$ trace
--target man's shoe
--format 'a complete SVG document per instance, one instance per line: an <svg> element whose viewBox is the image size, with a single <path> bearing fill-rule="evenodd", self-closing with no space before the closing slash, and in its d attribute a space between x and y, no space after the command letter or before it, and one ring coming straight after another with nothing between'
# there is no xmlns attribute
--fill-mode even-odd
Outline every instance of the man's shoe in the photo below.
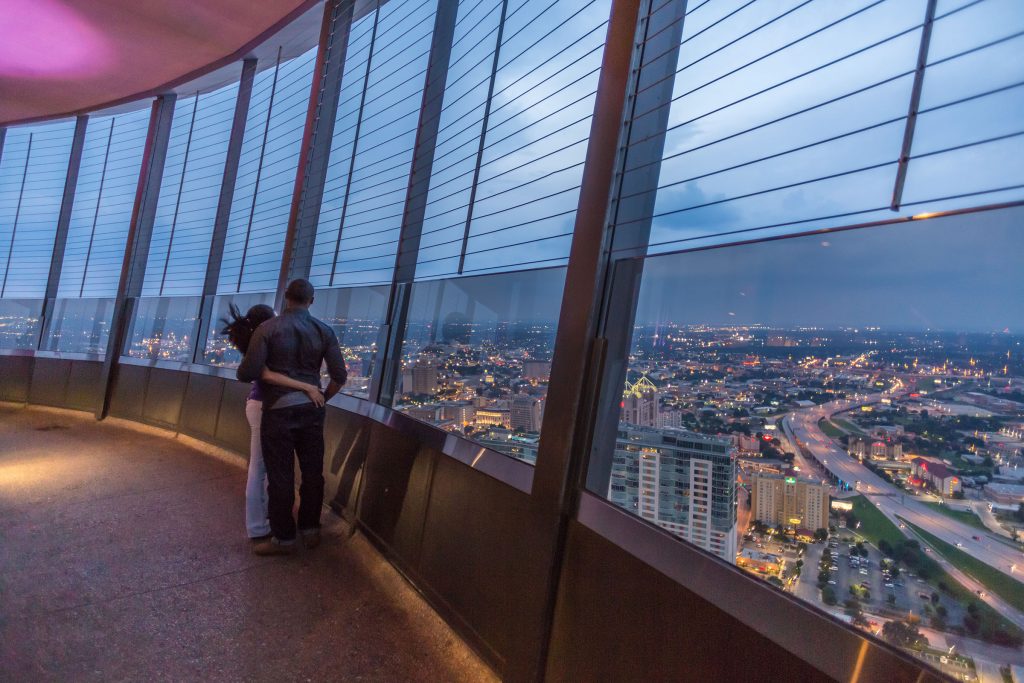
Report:
<svg viewBox="0 0 1024 683"><path fill-rule="evenodd" d="M262 556L280 556L293 554L295 547L294 541L283 543L274 537L268 539L256 541L253 545L253 550L254 554Z"/></svg>
<svg viewBox="0 0 1024 683"><path fill-rule="evenodd" d="M304 547L311 550L319 546L321 541L320 529L310 529L308 530L301 530L300 533Z"/></svg>

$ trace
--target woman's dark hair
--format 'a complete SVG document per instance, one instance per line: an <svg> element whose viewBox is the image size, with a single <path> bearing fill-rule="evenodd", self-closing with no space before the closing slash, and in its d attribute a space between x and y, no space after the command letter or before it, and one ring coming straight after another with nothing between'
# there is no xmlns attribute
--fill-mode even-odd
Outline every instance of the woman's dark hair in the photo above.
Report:
<svg viewBox="0 0 1024 683"><path fill-rule="evenodd" d="M243 317L234 303L229 305L230 321L222 318L221 322L224 326L220 332L227 336L231 344L242 353L246 353L253 333L259 325L275 316L275 312L269 305L259 304L251 307Z"/></svg>

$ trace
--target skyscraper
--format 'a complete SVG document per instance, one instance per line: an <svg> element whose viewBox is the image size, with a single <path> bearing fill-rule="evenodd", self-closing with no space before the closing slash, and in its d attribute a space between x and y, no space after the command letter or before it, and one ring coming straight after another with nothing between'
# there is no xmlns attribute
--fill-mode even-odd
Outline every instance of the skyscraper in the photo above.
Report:
<svg viewBox="0 0 1024 683"><path fill-rule="evenodd" d="M644 427L659 427L659 402L661 394L651 380L642 375L635 383L627 382L624 388L621 421L628 424Z"/></svg>
<svg viewBox="0 0 1024 683"><path fill-rule="evenodd" d="M679 429L661 429L624 426L619 430L610 482L609 499L618 505L731 563L736 559L736 511L735 506L736 458L731 441L727 438L702 435Z"/></svg>

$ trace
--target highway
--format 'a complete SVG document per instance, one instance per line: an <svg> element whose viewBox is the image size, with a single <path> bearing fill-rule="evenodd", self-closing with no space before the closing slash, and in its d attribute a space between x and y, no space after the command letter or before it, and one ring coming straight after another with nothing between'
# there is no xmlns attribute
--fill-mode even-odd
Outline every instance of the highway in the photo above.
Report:
<svg viewBox="0 0 1024 683"><path fill-rule="evenodd" d="M870 394L857 401L842 400L792 412L783 417L783 427L789 439L805 447L809 453L835 477L853 486L896 524L897 515L1020 581L1024 581L1024 553L988 537L985 533L932 510L882 479L851 457L819 429L818 421L844 411L878 402L883 394Z"/></svg>

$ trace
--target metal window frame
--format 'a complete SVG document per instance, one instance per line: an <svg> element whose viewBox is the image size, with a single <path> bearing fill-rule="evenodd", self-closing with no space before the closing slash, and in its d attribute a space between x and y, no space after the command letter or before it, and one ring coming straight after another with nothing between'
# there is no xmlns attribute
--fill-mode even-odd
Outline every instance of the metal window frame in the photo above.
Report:
<svg viewBox="0 0 1024 683"><path fill-rule="evenodd" d="M374 364L369 394L369 401L388 407L393 404L396 384L398 378L412 286L415 276L433 162L459 7L459 0L440 0L435 15L430 54L422 97L405 202L385 323L382 327L380 349Z"/></svg>
<svg viewBox="0 0 1024 683"><path fill-rule="evenodd" d="M243 61L226 156L219 197L201 297L200 309L196 324L191 359L194 364L201 365L201 359L212 323L213 310L219 282L223 256L245 130L257 66L257 59L247 59Z"/></svg>
<svg viewBox="0 0 1024 683"><path fill-rule="evenodd" d="M325 4L314 71L319 77L313 79L306 122L297 167L296 181L285 240L275 302L278 309L282 307L285 288L290 280L297 278L307 278L310 272L323 194L325 188L336 117L355 7L355 0L331 0Z"/></svg>

